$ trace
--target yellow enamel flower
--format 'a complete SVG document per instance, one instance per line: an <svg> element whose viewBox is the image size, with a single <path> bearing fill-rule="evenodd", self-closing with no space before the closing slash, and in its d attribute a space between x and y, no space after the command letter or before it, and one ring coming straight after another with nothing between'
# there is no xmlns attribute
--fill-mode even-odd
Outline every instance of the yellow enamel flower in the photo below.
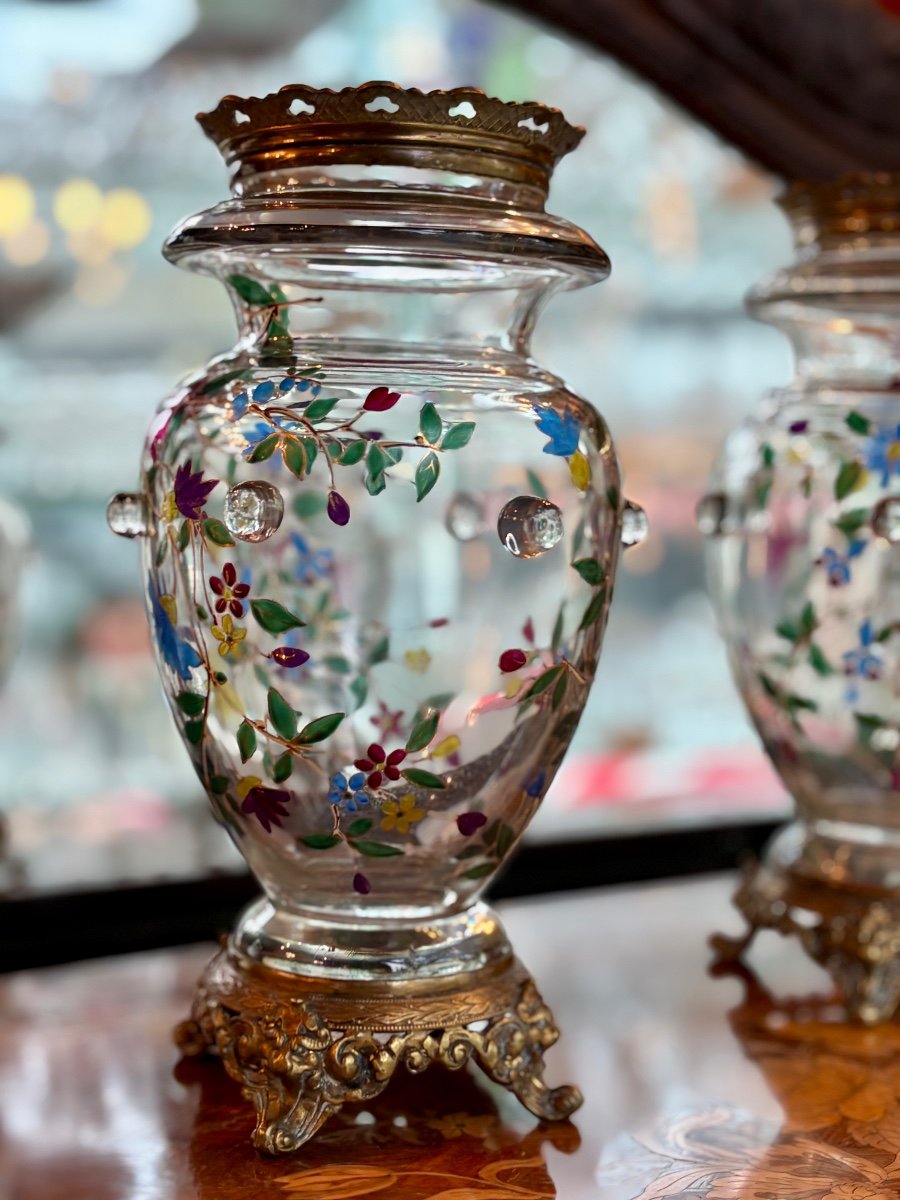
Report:
<svg viewBox="0 0 900 1200"><path fill-rule="evenodd" d="M225 614L221 619L220 624L214 625L211 631L213 636L219 643L219 654L224 657L235 650L246 636L246 628L236 627L231 614Z"/></svg>
<svg viewBox="0 0 900 1200"><path fill-rule="evenodd" d="M162 519L168 523L174 522L178 516L178 511L176 503L174 491L170 491L165 496L162 507Z"/></svg>
<svg viewBox="0 0 900 1200"><path fill-rule="evenodd" d="M590 464L585 455L581 451L577 451L568 459L571 477L576 488L580 491L585 491L590 484L592 476Z"/></svg>
<svg viewBox="0 0 900 1200"><path fill-rule="evenodd" d="M235 789L242 802L253 788L262 786L263 782L261 778L252 775L240 778Z"/></svg>
<svg viewBox="0 0 900 1200"><path fill-rule="evenodd" d="M382 807L382 816L381 829L386 832L395 830L401 834L408 833L411 825L422 819L425 815L425 810L415 807L415 799L410 793L397 800L387 800Z"/></svg>
<svg viewBox="0 0 900 1200"><path fill-rule="evenodd" d="M404 660L408 669L417 673L422 674L427 671L431 663L431 657L428 651L423 648L413 650L407 650L404 655Z"/></svg>

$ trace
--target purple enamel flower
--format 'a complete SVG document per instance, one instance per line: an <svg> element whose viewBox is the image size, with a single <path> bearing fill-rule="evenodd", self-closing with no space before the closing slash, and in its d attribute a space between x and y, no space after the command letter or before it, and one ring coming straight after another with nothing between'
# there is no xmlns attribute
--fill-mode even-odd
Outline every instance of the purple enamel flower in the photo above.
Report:
<svg viewBox="0 0 900 1200"><path fill-rule="evenodd" d="M210 494L218 484L218 480L203 480L202 469L194 472L192 468L192 460L190 459L177 468L174 484L174 491L176 507L188 520L201 520L204 514L203 510Z"/></svg>
<svg viewBox="0 0 900 1200"><path fill-rule="evenodd" d="M350 509L346 500L337 491L331 490L328 495L327 506L327 514L330 520L335 524L341 526L346 526L350 519Z"/></svg>
<svg viewBox="0 0 900 1200"><path fill-rule="evenodd" d="M241 807L242 812L256 817L267 832L271 832L272 826L282 826L282 819L288 815L287 804L292 799L290 791L262 786L255 786L249 791Z"/></svg>

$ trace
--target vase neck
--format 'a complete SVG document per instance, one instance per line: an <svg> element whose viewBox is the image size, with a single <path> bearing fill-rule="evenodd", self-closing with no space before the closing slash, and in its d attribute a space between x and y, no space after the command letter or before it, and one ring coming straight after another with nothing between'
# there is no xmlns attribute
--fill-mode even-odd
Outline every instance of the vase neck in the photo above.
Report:
<svg viewBox="0 0 900 1200"><path fill-rule="evenodd" d="M750 311L781 329L790 339L796 357L797 385L811 391L823 386L895 389L900 381L900 174L855 174L827 184L793 184L780 201L792 227L797 255L795 262L753 291L748 300Z"/></svg>

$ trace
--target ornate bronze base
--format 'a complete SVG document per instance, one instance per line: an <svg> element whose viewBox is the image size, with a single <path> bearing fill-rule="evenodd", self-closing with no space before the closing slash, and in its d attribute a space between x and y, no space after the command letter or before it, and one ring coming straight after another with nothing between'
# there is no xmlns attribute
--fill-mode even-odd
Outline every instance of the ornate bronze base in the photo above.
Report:
<svg viewBox="0 0 900 1200"><path fill-rule="evenodd" d="M473 1058L491 1079L510 1089L530 1112L546 1120L564 1120L583 1103L579 1090L570 1086L549 1089L543 1080L544 1052L558 1040L559 1032L531 977L516 959L463 976L411 981L334 981L293 975L247 962L226 946L212 959L199 982L190 1019L177 1028L176 1040L186 1056L214 1050L256 1108L255 1147L274 1154L298 1150L345 1102L366 1101L382 1092L399 1064L418 1074L434 1062L456 1070Z"/></svg>
<svg viewBox="0 0 900 1200"><path fill-rule="evenodd" d="M869 1025L893 1018L900 1007L900 895L804 878L775 863L755 863L745 874L733 901L748 922L748 933L739 940L717 935L711 940L719 962L739 959L760 929L772 929L783 935L796 936L810 957L826 969L844 993L849 1014Z"/></svg>

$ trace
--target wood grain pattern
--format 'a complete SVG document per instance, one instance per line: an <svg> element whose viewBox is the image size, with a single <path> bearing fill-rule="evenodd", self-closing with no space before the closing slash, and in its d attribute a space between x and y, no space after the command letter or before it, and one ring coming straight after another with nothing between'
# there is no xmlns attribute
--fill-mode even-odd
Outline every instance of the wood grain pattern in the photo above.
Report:
<svg viewBox="0 0 900 1200"><path fill-rule="evenodd" d="M755 966L770 990L744 969L731 966L724 977L709 976L707 936L715 928L740 925L727 900L734 880L720 879L612 890L508 905L502 916L519 953L538 977L566 1035L548 1058L551 1075L584 1080L585 1105L572 1124L540 1126L500 1091L460 1071L399 1079L374 1102L341 1112L297 1157L272 1160L255 1154L249 1144L253 1115L217 1062L178 1062L170 1031L185 1011L209 946L12 975L0 980L0 1195L5 1200L319 1200L383 1195L391 1200L531 1200L558 1195L570 1200L658 1200L700 1192L711 1200L885 1200L900 1193L900 1024L864 1028L847 1023L825 977L792 942L764 933L754 951Z"/></svg>

